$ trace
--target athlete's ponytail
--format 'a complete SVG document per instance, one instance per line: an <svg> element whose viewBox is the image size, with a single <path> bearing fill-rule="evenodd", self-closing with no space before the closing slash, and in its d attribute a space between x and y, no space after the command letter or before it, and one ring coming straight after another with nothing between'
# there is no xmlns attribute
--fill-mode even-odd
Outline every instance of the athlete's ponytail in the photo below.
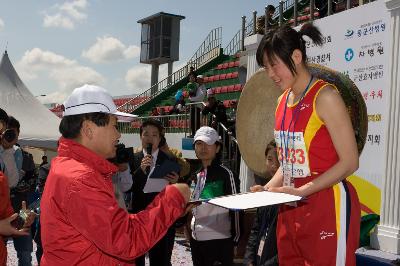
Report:
<svg viewBox="0 0 400 266"><path fill-rule="evenodd" d="M301 28L299 32L296 31L287 24L267 32L261 41L256 54L256 59L259 66L264 67L264 55L266 55L269 62L273 63L278 56L290 70L292 74L296 74L295 66L292 57L293 51L297 49L301 51L303 63L305 63L307 58L306 49L306 42L302 36L308 36L316 45L321 46L323 42L321 33L317 27L310 23L306 23Z"/></svg>
<svg viewBox="0 0 400 266"><path fill-rule="evenodd" d="M311 23L305 23L301 28L299 32L301 39L303 35L308 36L313 42L315 44L319 46L322 46L323 42L322 35L318 28Z"/></svg>

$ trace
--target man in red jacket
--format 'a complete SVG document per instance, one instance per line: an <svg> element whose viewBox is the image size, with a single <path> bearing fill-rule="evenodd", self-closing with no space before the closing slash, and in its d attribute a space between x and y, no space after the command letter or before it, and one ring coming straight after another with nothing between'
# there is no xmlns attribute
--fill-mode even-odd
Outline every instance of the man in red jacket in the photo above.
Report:
<svg viewBox="0 0 400 266"><path fill-rule="evenodd" d="M165 235L168 229L185 211L190 192L188 186L184 184L168 185L145 210L137 214L129 214L123 209L119 207L114 195L111 176L117 171L117 167L105 159L115 157L116 146L121 135L116 129L117 119L130 120L135 116L129 114L118 112L111 96L102 88L91 85L85 85L74 90L64 104L65 112L59 128L62 135L59 141L58 156L52 160L50 172L47 179L41 203L41 218L42 240L44 252L41 262L42 266L51 265L132 265L135 258L144 254Z"/></svg>

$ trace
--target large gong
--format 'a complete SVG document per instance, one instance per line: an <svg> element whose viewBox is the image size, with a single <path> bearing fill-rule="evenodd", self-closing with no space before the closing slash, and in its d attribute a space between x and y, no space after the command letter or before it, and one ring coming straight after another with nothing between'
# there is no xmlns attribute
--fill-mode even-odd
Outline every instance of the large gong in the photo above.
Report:
<svg viewBox="0 0 400 266"><path fill-rule="evenodd" d="M273 134L275 113L278 98L282 92L268 76L264 70L259 70L253 75L245 85L239 100L237 114L237 138L242 156L248 167L256 174L262 176L266 173L264 154L267 144L274 138ZM355 84L347 76L326 67L310 64L310 70L313 75L335 85L338 89L344 101L349 113L353 126L359 153L360 154L365 144L367 132L368 122L366 105L362 96Z"/></svg>
<svg viewBox="0 0 400 266"><path fill-rule="evenodd" d="M273 131L274 127L275 113L278 98L281 94L280 90L268 76L264 70L259 70L253 75L245 85L240 96L237 109L236 124L237 138L242 157L250 169L258 175L264 176L266 171L264 153L267 145L274 137Z"/></svg>

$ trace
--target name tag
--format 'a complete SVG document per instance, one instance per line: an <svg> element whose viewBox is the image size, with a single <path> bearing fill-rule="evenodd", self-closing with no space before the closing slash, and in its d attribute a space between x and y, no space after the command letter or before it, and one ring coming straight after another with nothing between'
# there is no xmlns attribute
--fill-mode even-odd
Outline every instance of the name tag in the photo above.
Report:
<svg viewBox="0 0 400 266"><path fill-rule="evenodd" d="M281 165L284 175L284 185L293 185L293 178L304 178L311 175L309 164L308 155L304 139L303 132L295 132L275 131L274 134L278 152L278 158L281 163Z"/></svg>

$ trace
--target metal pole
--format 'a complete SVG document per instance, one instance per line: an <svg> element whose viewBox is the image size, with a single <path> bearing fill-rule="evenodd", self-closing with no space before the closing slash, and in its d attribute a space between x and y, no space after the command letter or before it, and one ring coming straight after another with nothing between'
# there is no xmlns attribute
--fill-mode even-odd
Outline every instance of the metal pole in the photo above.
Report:
<svg viewBox="0 0 400 266"><path fill-rule="evenodd" d="M172 78L171 76L173 72L173 62L168 62L168 84L169 86L172 85Z"/></svg>
<svg viewBox="0 0 400 266"><path fill-rule="evenodd" d="M282 26L283 24L283 6L284 2L281 0L279 3L279 26Z"/></svg>
<svg viewBox="0 0 400 266"><path fill-rule="evenodd" d="M266 33L269 28L269 13L267 9L267 6L265 6L265 13L264 28L264 34L266 34Z"/></svg>
<svg viewBox="0 0 400 266"><path fill-rule="evenodd" d="M310 20L313 21L314 19L314 12L315 2L314 0L310 0Z"/></svg>
<svg viewBox="0 0 400 266"><path fill-rule="evenodd" d="M241 47L241 51L244 51L244 46L245 32L246 16L242 16L242 32Z"/></svg>
<svg viewBox="0 0 400 266"><path fill-rule="evenodd" d="M253 34L256 34L257 28L257 11L253 11Z"/></svg>
<svg viewBox="0 0 400 266"><path fill-rule="evenodd" d="M328 8L327 15L329 16L333 14L332 5L332 0L328 0Z"/></svg>
<svg viewBox="0 0 400 266"><path fill-rule="evenodd" d="M297 26L298 22L298 0L295 0L294 3L294 26Z"/></svg>
<svg viewBox="0 0 400 266"><path fill-rule="evenodd" d="M351 7L351 0L347 0L346 3L346 9L350 9Z"/></svg>
<svg viewBox="0 0 400 266"><path fill-rule="evenodd" d="M151 84L152 88L151 90L151 94L154 94L157 90L156 86L155 86L158 82L159 67L159 63L152 63L151 76Z"/></svg>

